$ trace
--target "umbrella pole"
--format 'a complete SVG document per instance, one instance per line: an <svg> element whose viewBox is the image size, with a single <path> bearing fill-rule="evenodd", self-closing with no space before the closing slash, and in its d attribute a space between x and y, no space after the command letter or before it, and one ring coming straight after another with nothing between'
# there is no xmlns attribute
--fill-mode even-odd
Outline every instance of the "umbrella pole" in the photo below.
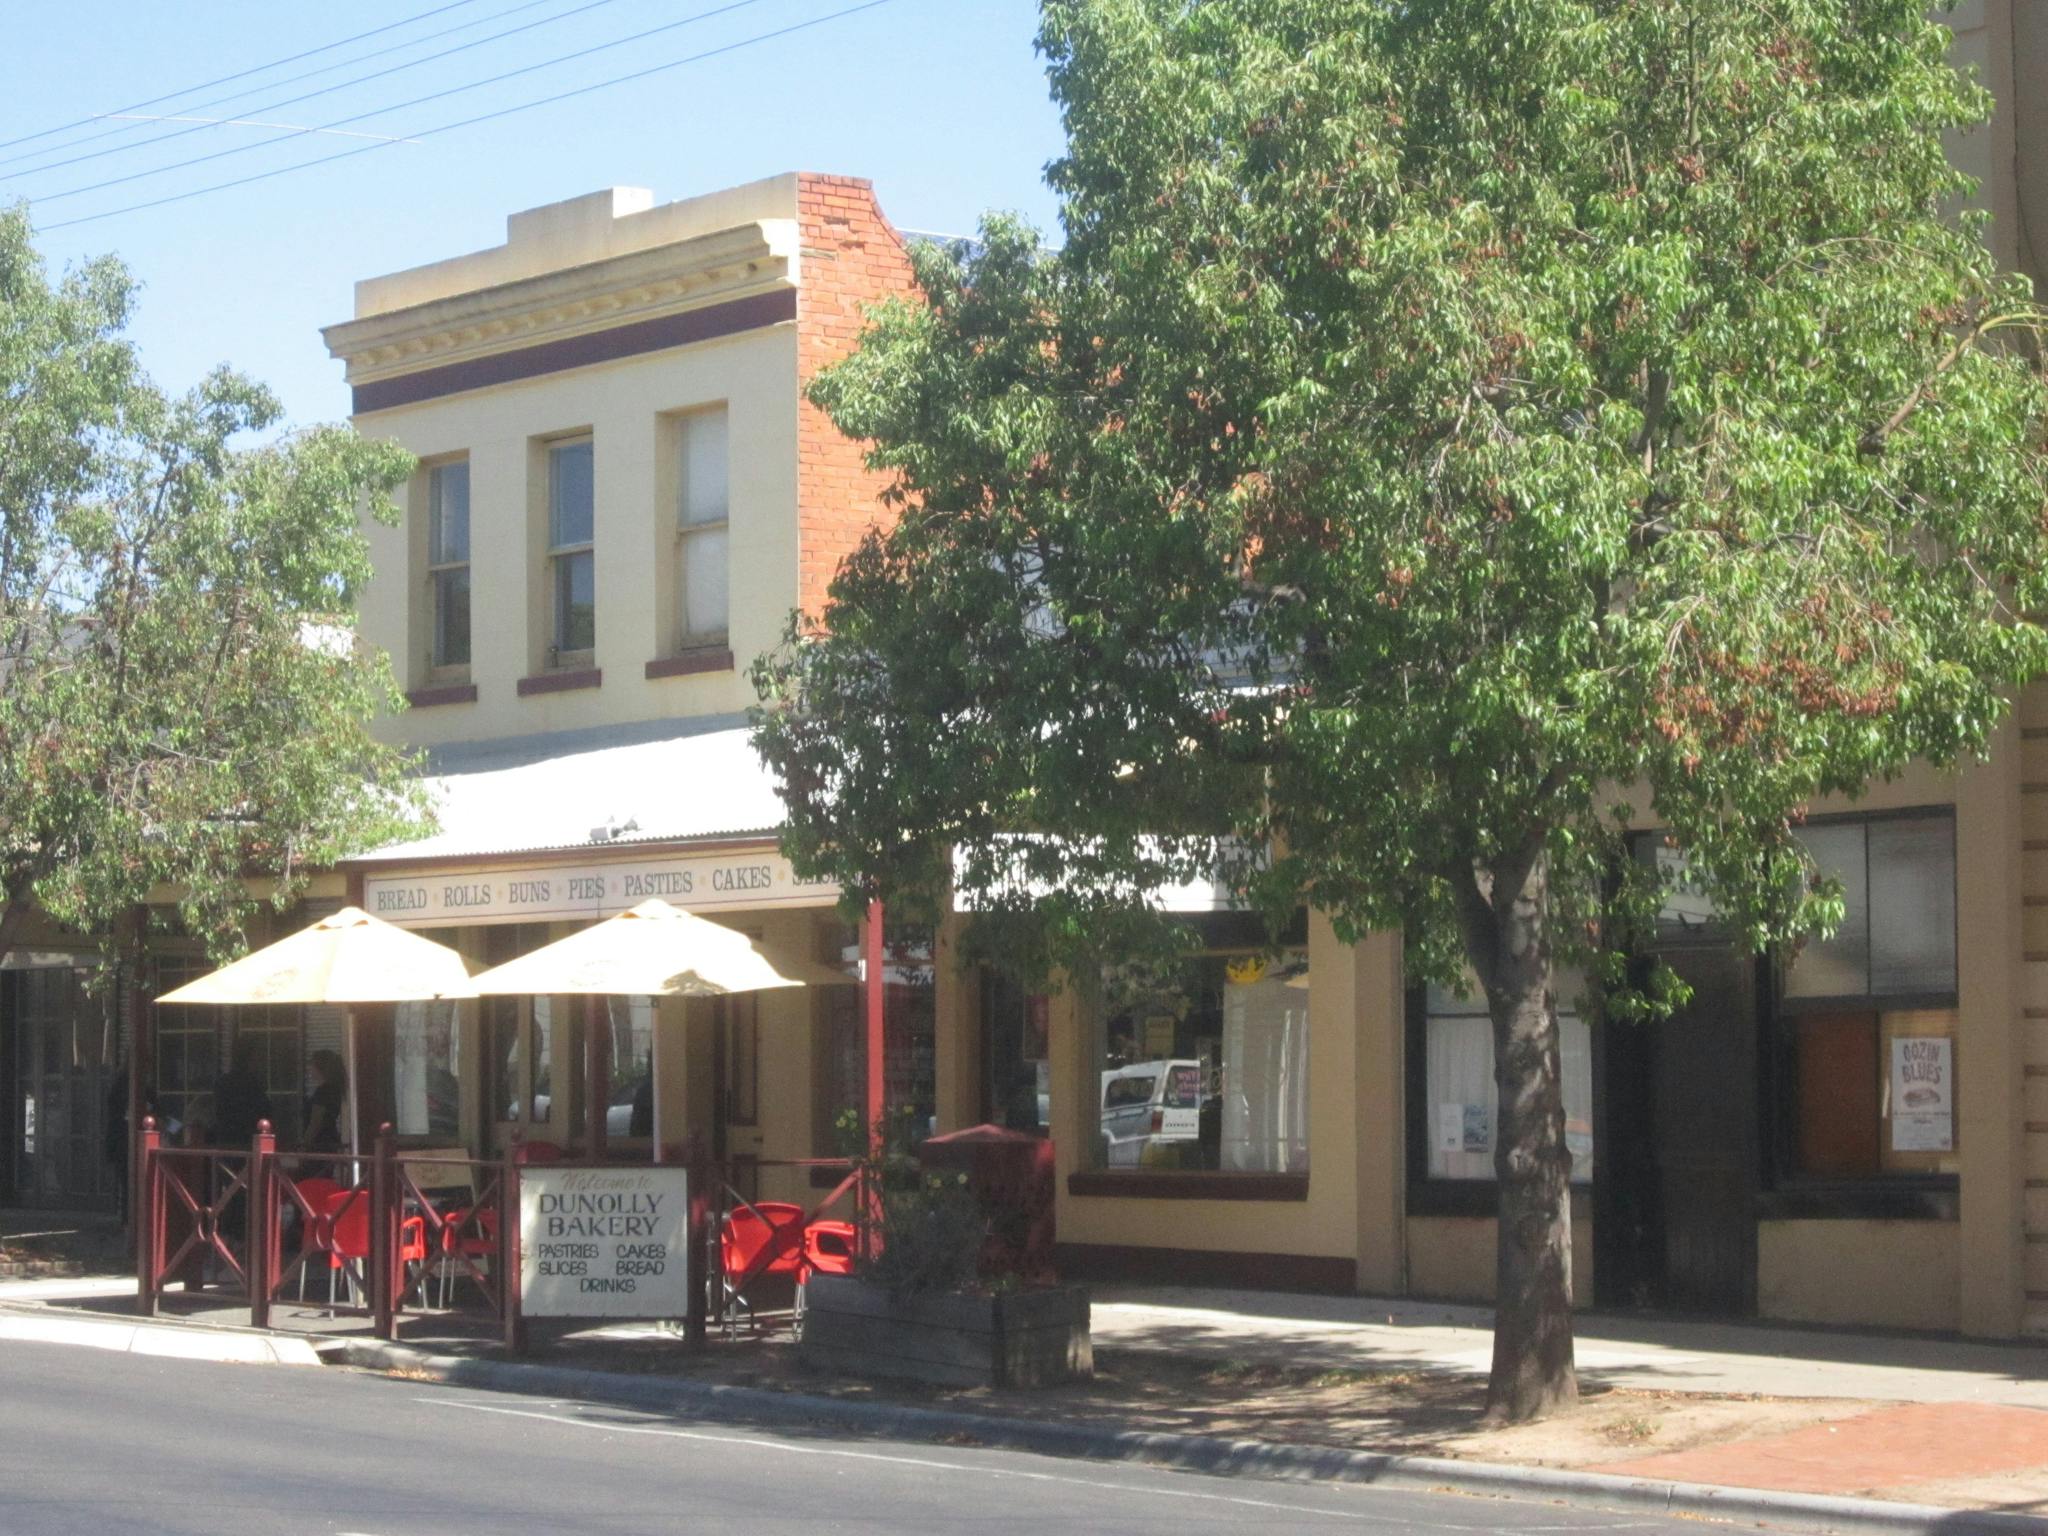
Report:
<svg viewBox="0 0 2048 1536"><path fill-rule="evenodd" d="M348 1123L349 1185L354 1187L360 1184L359 1140L359 1080L357 1066L357 1012L352 1006L344 1012L344 1040L348 1086Z"/></svg>

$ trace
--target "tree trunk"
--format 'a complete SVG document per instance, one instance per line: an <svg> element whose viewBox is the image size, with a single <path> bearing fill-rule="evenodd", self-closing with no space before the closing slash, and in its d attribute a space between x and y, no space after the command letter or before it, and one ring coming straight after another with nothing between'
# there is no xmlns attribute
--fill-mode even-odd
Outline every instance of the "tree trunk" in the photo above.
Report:
<svg viewBox="0 0 2048 1536"><path fill-rule="evenodd" d="M1495 1333L1486 1415L1493 1422L1522 1422L1542 1417L1577 1400L1571 1310L1570 1155L1565 1142L1558 1027L1552 990L1544 864L1539 858L1515 893L1493 892L1492 965L1483 969L1493 1030L1499 1110L1495 1130L1495 1167L1499 1195Z"/></svg>

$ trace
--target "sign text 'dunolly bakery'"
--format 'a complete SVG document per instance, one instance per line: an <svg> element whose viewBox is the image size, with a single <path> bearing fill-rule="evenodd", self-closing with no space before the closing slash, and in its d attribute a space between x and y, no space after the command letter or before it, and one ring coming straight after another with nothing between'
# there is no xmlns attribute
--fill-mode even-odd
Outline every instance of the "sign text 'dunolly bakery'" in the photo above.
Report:
<svg viewBox="0 0 2048 1536"><path fill-rule="evenodd" d="M697 911L727 911L830 904L839 896L836 882L798 880L785 857L766 851L666 858L592 865L554 865L430 871L398 876L371 875L364 880L364 905L373 915L401 925L421 926L604 917L654 897Z"/></svg>

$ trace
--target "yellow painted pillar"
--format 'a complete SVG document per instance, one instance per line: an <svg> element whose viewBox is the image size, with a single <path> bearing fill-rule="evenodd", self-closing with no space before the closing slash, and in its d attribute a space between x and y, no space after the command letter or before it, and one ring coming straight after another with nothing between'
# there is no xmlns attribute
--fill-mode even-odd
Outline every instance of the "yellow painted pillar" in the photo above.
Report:
<svg viewBox="0 0 2048 1536"><path fill-rule="evenodd" d="M1957 1149L1960 1166L1960 1325L1965 1334L2006 1338L2020 1332L2024 1306L2024 1039L2020 983L2025 957L2022 908L2022 752L2019 726L2010 718L1993 741L1990 761L1964 768L1958 776L1956 806L1957 955L1959 1016L1956 1062Z"/></svg>
<svg viewBox="0 0 2048 1536"><path fill-rule="evenodd" d="M1362 1294L1399 1295L1406 1292L1405 992L1401 935L1397 932L1370 933L1355 946L1335 950L1331 984L1345 993L1356 1044L1354 1068L1357 1287ZM1312 960L1312 985L1323 986L1322 969Z"/></svg>

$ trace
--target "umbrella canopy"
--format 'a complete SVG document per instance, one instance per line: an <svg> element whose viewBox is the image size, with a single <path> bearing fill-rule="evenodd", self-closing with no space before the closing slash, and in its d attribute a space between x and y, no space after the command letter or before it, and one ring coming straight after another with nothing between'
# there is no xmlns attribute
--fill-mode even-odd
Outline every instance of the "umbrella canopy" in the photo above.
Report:
<svg viewBox="0 0 2048 1536"><path fill-rule="evenodd" d="M534 995L717 996L793 986L848 984L854 979L830 967L787 953L653 898L629 910L481 974L473 983L479 995Z"/></svg>
<svg viewBox="0 0 2048 1536"><path fill-rule="evenodd" d="M376 918L356 907L345 907L315 924L156 999L163 1003L246 1005L273 1004L365 1004L475 997L464 959L450 947Z"/></svg>

